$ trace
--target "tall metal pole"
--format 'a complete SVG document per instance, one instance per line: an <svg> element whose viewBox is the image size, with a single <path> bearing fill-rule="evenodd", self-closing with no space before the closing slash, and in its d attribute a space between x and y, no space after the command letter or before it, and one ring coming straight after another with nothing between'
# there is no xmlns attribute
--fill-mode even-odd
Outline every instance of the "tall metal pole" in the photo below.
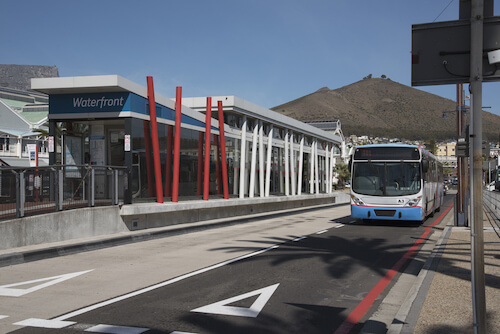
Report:
<svg viewBox="0 0 500 334"><path fill-rule="evenodd" d="M458 178L457 193L457 201L455 210L456 210L456 219L455 226L464 226L464 195L462 186L465 182L462 173L463 163L462 165L463 159L457 155L457 174ZM461 112L462 104L462 84L457 84L457 104L456 108L457 118L457 143L462 134L461 122L462 110Z"/></svg>
<svg viewBox="0 0 500 334"><path fill-rule="evenodd" d="M471 115L472 121L472 131L471 135L472 143L472 182L471 189L473 193L473 210L471 236L471 270L474 323L474 332L478 334L486 334L486 314L485 291L484 262L484 246L482 200L482 90L483 21L483 14L484 4L483 0L471 0L471 43L470 66L470 76L471 92L473 95Z"/></svg>
<svg viewBox="0 0 500 334"><path fill-rule="evenodd" d="M154 91L153 80L152 76L147 76L147 80L149 108L150 119L151 129L151 136L153 151L155 178L156 189L157 203L163 203L163 189L161 171L161 166L159 148L159 143L157 123L156 107L155 100Z"/></svg>

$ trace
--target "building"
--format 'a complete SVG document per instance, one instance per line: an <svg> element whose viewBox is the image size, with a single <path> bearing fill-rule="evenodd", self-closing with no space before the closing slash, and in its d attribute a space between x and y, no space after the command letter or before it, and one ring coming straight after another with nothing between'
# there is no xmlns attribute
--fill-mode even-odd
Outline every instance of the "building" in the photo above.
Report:
<svg viewBox="0 0 500 334"><path fill-rule="evenodd" d="M332 193L333 167L337 151L343 144L343 139L340 135L327 132L243 100L233 96L213 97L207 106L207 98L181 98L182 105L176 108L176 101L154 93L156 108L149 108L148 98L153 91L115 75L104 76L48 78L32 79L32 90L49 95L49 164L108 166L119 166L127 168L120 178L120 188L124 189L120 196L124 203L155 200L162 203L164 197L174 200L178 197L221 196L225 187L229 196L241 198L248 197L267 197L277 195L293 196L308 193ZM96 183L102 188L97 195L107 196L112 183L108 174L96 175ZM75 181L67 192L74 193L82 189L82 173L72 173ZM223 111L223 122L219 124L218 109L219 102ZM224 145L226 164L223 164L222 149ZM223 134L225 139L222 145L220 139ZM177 110L181 115L180 119L176 117ZM180 122L179 133L177 127Z"/></svg>
<svg viewBox="0 0 500 334"><path fill-rule="evenodd" d="M3 165L24 167L30 165L28 148L34 144L38 149L38 160L40 167L48 164L47 138L42 133L49 129L44 125L48 119L48 97L44 94L31 90L31 78L58 77L58 70L56 66L21 65L0 64L0 158Z"/></svg>
<svg viewBox="0 0 500 334"><path fill-rule="evenodd" d="M44 126L48 119L48 97L40 93L24 91L0 87L0 157L3 165L16 166L30 166L29 153L28 148L30 144L36 145L38 150L39 166L48 165L47 141L38 129L49 129Z"/></svg>
<svg viewBox="0 0 500 334"><path fill-rule="evenodd" d="M446 166L450 166L456 167L457 163L456 150L456 142L447 142L449 143L444 143L437 145L436 155L437 159L441 162Z"/></svg>

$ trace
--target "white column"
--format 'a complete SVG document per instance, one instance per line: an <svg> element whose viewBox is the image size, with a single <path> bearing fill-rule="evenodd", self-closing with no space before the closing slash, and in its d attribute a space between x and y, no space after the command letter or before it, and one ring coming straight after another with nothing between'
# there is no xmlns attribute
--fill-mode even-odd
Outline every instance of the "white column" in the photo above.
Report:
<svg viewBox="0 0 500 334"><path fill-rule="evenodd" d="M333 192L333 186L334 168L335 164L334 155L334 146L333 143L330 152L330 191Z"/></svg>
<svg viewBox="0 0 500 334"><path fill-rule="evenodd" d="M312 141L310 145L309 164L309 191L311 195L313 193L314 185L313 180L314 182L314 161L313 157L314 151L314 142Z"/></svg>
<svg viewBox="0 0 500 334"><path fill-rule="evenodd" d="M252 144L251 169L250 174L249 195L250 199L254 197L255 189L255 181L256 167L256 163L258 139L258 129L259 127L256 121L253 129Z"/></svg>
<svg viewBox="0 0 500 334"><path fill-rule="evenodd" d="M326 193L330 193L329 172L330 171L329 164L329 146L327 143L325 151L325 183Z"/></svg>
<svg viewBox="0 0 500 334"><path fill-rule="evenodd" d="M271 170L272 150L273 127L271 124L270 132L269 130L268 137L267 157L266 166L266 170L265 191L265 196L269 198L270 192L270 184Z"/></svg>
<svg viewBox="0 0 500 334"><path fill-rule="evenodd" d="M300 140L299 157L299 170L298 174L297 187L298 191L297 194L300 195L301 195L302 191L302 185L303 165L303 152L304 140L304 136L302 135Z"/></svg>
<svg viewBox="0 0 500 334"><path fill-rule="evenodd" d="M285 137L284 149L284 153L285 157L284 156L285 170L285 195L289 197L289 137L288 130L286 130Z"/></svg>
<svg viewBox="0 0 500 334"><path fill-rule="evenodd" d="M293 133L291 130L290 135L290 167L291 178L290 176L291 188L291 194L293 197L296 193L296 189L295 170L295 157L294 142Z"/></svg>
<svg viewBox="0 0 500 334"><path fill-rule="evenodd" d="M262 121L259 121L259 193L260 197L264 197L265 188L264 177L264 145L263 126L264 126Z"/></svg>
<svg viewBox="0 0 500 334"><path fill-rule="evenodd" d="M245 178L246 170L245 172L246 156L246 138L247 120L246 116L243 116L243 122L241 132L241 150L240 155L241 153L240 160L240 175L239 198L244 198L245 188Z"/></svg>
<svg viewBox="0 0 500 334"><path fill-rule="evenodd" d="M315 142L315 152L314 156L315 164L315 180L316 194L319 194L319 158L318 154L319 150L318 147L318 143L316 139Z"/></svg>

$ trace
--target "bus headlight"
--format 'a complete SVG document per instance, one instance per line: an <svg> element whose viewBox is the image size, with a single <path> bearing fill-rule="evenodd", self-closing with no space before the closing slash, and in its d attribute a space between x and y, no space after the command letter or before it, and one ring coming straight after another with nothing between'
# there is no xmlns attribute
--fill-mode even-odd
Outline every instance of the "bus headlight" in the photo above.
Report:
<svg viewBox="0 0 500 334"><path fill-rule="evenodd" d="M354 204L364 206L365 204L361 199L353 195L351 195L352 201L353 199Z"/></svg>
<svg viewBox="0 0 500 334"><path fill-rule="evenodd" d="M411 207L416 206L419 202L421 198L422 197L416 197L418 198L413 198L408 201L405 206Z"/></svg>

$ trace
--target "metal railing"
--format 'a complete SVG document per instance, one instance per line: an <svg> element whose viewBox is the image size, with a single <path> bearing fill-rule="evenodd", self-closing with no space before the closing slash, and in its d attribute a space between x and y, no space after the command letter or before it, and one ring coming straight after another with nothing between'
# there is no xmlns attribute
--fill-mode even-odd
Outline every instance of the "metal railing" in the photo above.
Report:
<svg viewBox="0 0 500 334"><path fill-rule="evenodd" d="M20 218L29 215L58 211L75 208L90 207L106 205L117 205L123 197L128 182L127 178L126 167L108 166L74 165L54 165L39 167L0 167L0 219Z"/></svg>
<svg viewBox="0 0 500 334"><path fill-rule="evenodd" d="M483 193L483 203L484 205L495 220L497 227L500 227L500 192L494 191L490 191L484 190Z"/></svg>

